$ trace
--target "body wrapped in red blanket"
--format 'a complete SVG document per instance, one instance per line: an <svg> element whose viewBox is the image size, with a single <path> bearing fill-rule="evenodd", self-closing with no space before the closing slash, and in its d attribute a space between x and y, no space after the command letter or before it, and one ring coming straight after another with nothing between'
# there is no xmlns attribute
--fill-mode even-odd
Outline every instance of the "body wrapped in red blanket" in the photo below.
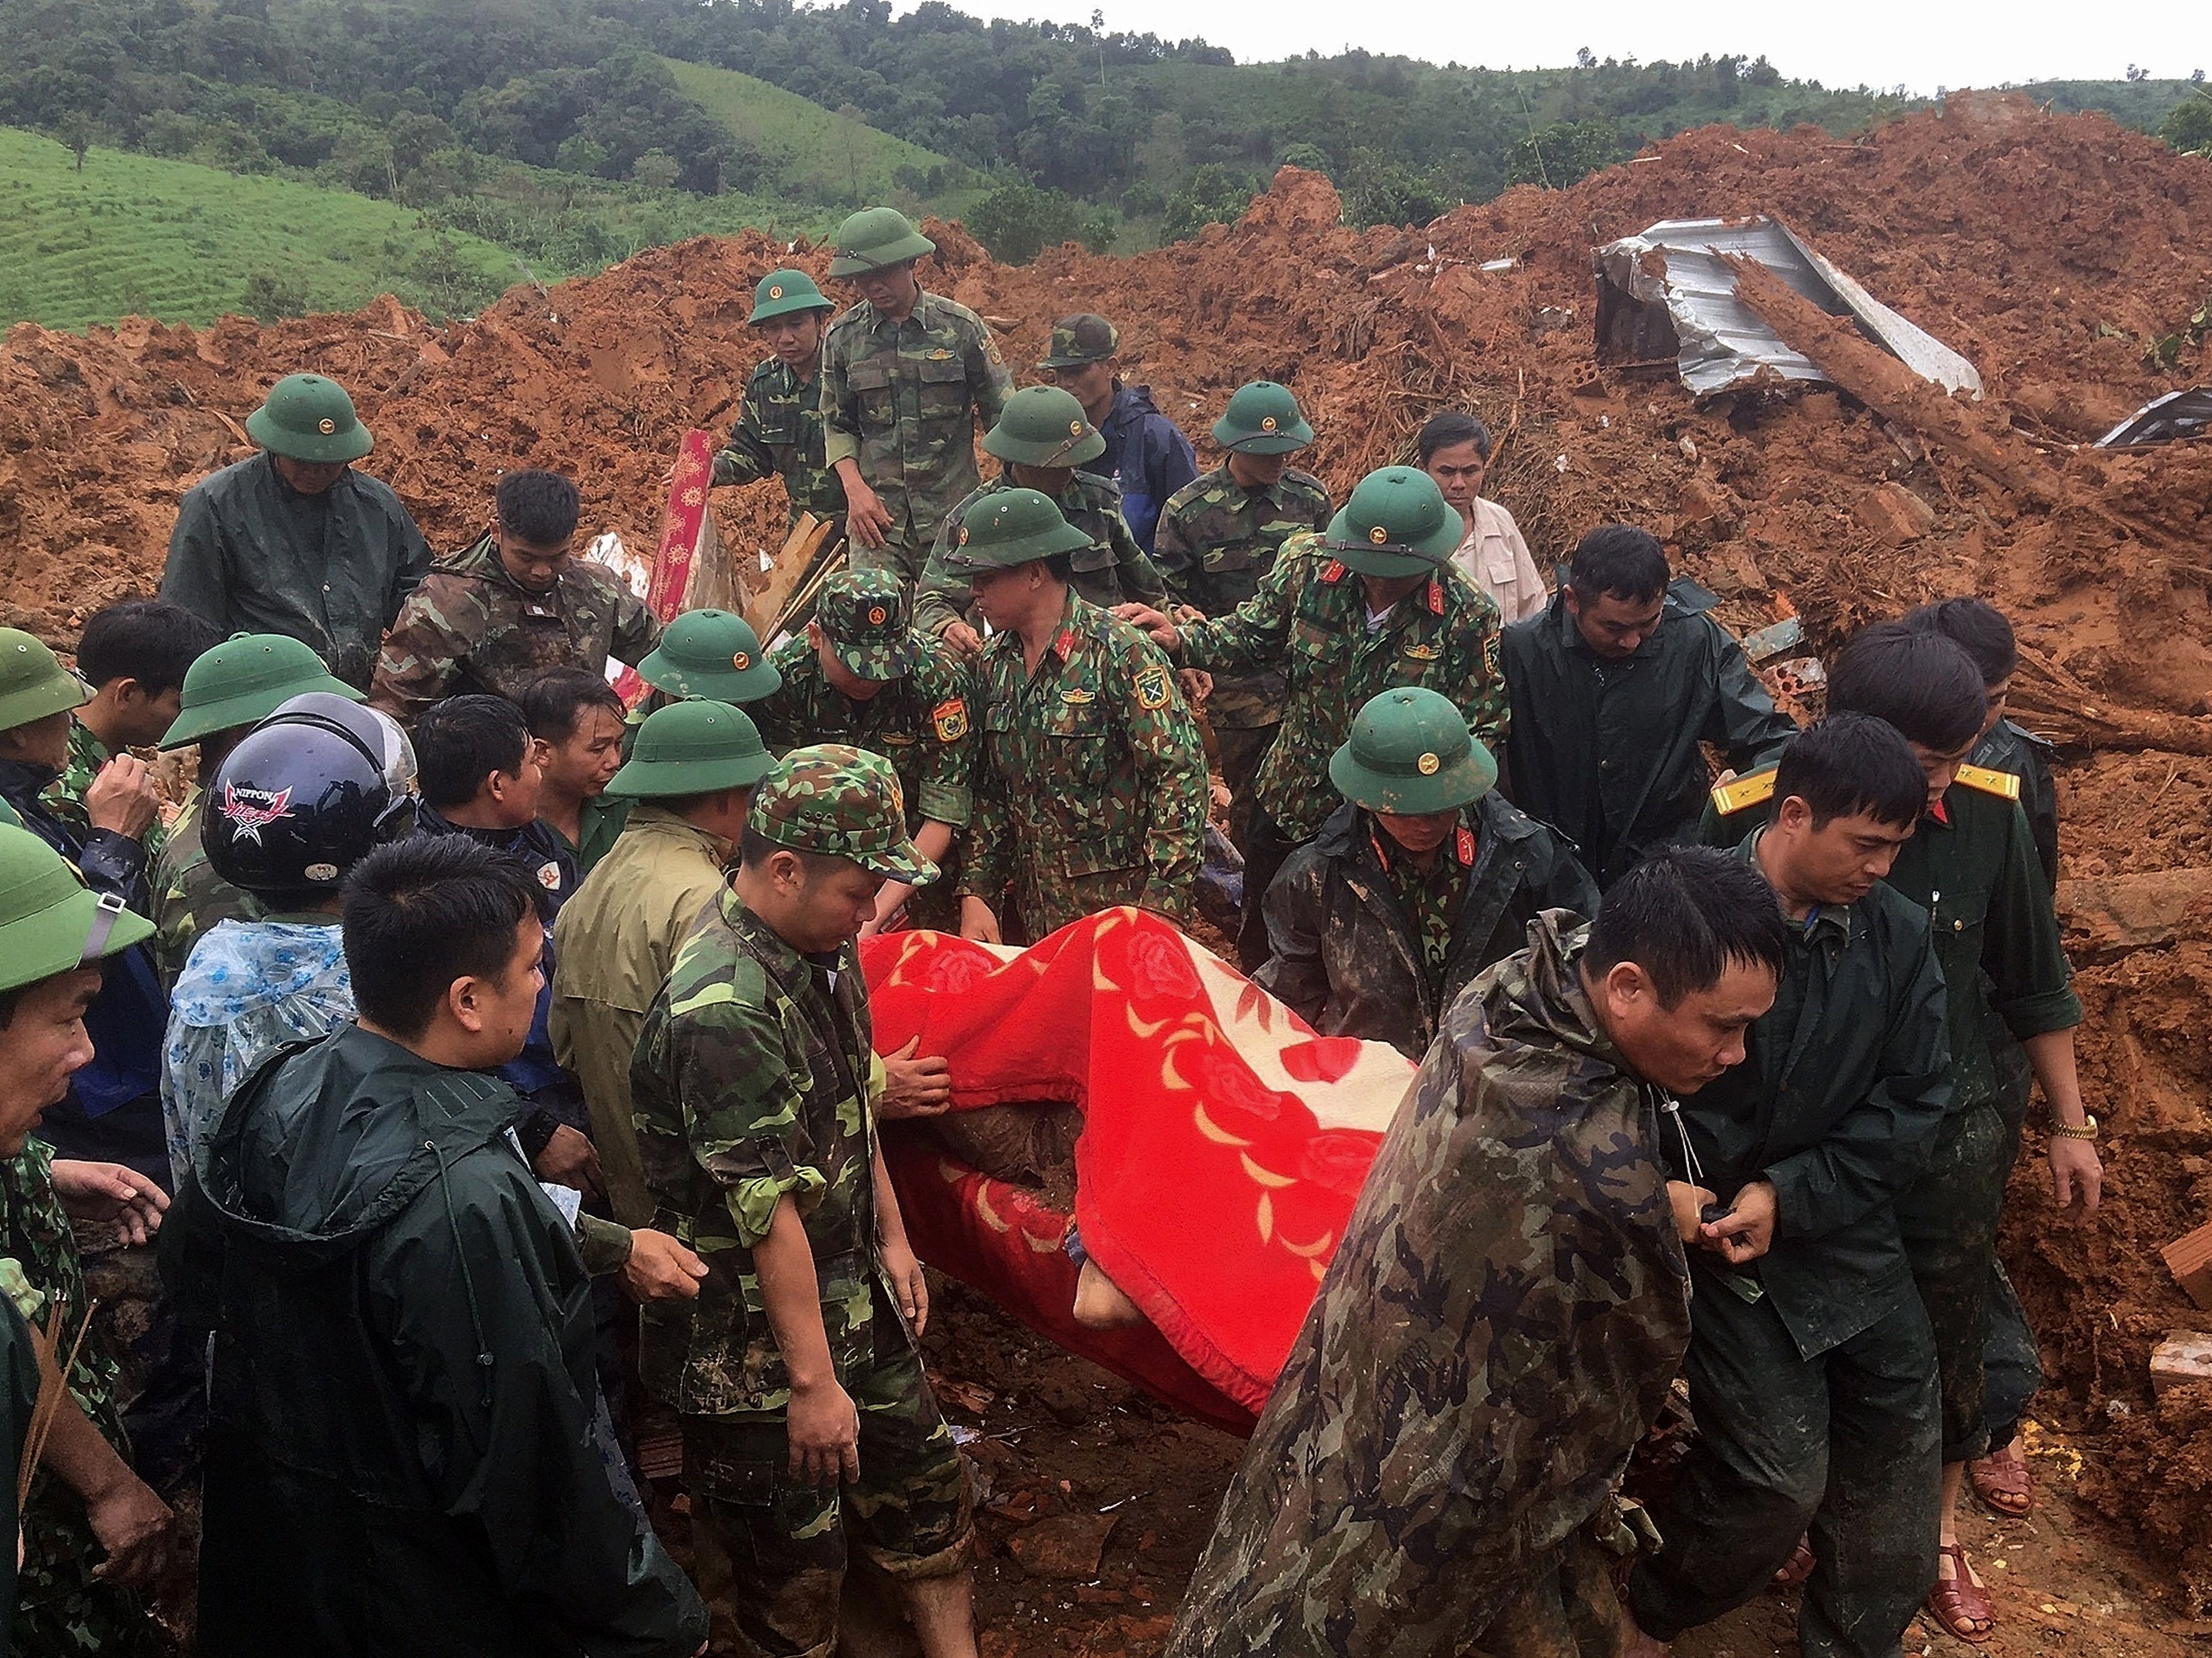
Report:
<svg viewBox="0 0 2212 1658"><path fill-rule="evenodd" d="M923 1259L983 1291L1032 1327L1203 1420L1249 1433L1303 1322L1380 1140L1414 1074L1414 1065L1387 1044L1316 1035L1302 1020L1158 916L1124 908L1086 918L1018 952L925 932L878 937L862 946L878 1051L894 1053L918 1034L923 1052L948 1058L955 1112L1008 1103L1068 1100L1082 1109L1074 1214L1085 1252L1148 1318L1150 1326L1103 1333L1078 1326L1072 1315L1078 1268L1061 1246L1070 1218L1033 1190L976 1172L927 1133L885 1135L886 1153L911 1237Z"/></svg>

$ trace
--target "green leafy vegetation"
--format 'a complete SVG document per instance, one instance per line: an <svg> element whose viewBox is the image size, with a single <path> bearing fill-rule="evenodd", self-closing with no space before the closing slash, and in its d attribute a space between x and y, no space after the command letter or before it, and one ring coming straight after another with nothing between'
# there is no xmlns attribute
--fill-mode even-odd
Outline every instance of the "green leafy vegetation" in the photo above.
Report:
<svg viewBox="0 0 2212 1658"><path fill-rule="evenodd" d="M417 213L389 203L281 179L239 176L205 166L88 148L80 160L68 147L38 135L0 128L0 318L72 329L132 313L203 325L228 312L270 318L319 310L352 310L385 292L437 314L476 310L521 276L508 252L482 240L425 225Z"/></svg>

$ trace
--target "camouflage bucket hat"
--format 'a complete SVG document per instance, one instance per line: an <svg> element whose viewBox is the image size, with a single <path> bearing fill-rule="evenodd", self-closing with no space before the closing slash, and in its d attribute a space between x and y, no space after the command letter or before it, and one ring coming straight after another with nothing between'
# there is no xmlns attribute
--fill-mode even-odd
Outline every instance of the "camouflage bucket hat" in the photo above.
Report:
<svg viewBox="0 0 2212 1658"><path fill-rule="evenodd" d="M343 386L321 376L304 374L288 376L276 383L262 406L245 422L247 435L265 451L311 464L349 462L365 457L374 446L371 434L358 419L354 404Z"/></svg>
<svg viewBox="0 0 2212 1658"><path fill-rule="evenodd" d="M1349 568L1364 575L1387 579L1431 573L1443 566L1464 537L1464 526L1456 511L1445 501L1437 485L1426 473L1413 467L1394 466L1380 469L1364 477L1322 534L1321 544Z"/></svg>
<svg viewBox="0 0 2212 1658"><path fill-rule="evenodd" d="M814 616L835 659L848 671L865 681L883 682L901 678L911 672L920 654L920 641L909 625L909 608L900 583L885 571L847 571L830 577L818 592Z"/></svg>
<svg viewBox="0 0 2212 1658"><path fill-rule="evenodd" d="M1402 687L1370 698L1356 716L1347 741L1336 750L1329 763L1330 780L1346 799L1364 809L1399 816L1418 816L1455 810L1480 799L1495 786L1498 766L1486 748L1472 738L1463 716L1448 697L1425 688Z"/></svg>
<svg viewBox="0 0 2212 1658"><path fill-rule="evenodd" d="M1080 367L1113 358L1118 353L1118 331L1107 319L1094 313L1080 313L1059 319L1051 331L1047 353L1038 365L1041 368L1058 369Z"/></svg>
<svg viewBox="0 0 2212 1658"><path fill-rule="evenodd" d="M761 278L756 287L748 325L757 325L778 317L801 311L835 311L837 304L823 295L811 276L802 270L787 269L773 271Z"/></svg>
<svg viewBox="0 0 2212 1658"><path fill-rule="evenodd" d="M827 272L832 278L843 279L916 259L935 252L935 244L921 235L904 215L891 208L878 206L849 216L840 227L833 241L833 256Z"/></svg>
<svg viewBox="0 0 2212 1658"><path fill-rule="evenodd" d="M1073 394L1057 386L1038 386L1017 390L1008 399L997 422L982 437L984 452L1003 461L1048 468L1073 468L1103 454L1106 446L1102 434L1090 423L1081 404Z"/></svg>
<svg viewBox="0 0 2212 1658"><path fill-rule="evenodd" d="M104 959L153 936L152 922L124 907L118 899L89 891L76 869L27 829L0 823L0 992L11 991Z"/></svg>
<svg viewBox="0 0 2212 1658"><path fill-rule="evenodd" d="M1286 454L1312 443L1315 435L1288 388L1273 381L1255 381L1241 387L1231 398L1224 414L1211 430L1214 441L1226 450L1253 454Z"/></svg>
<svg viewBox="0 0 2212 1658"><path fill-rule="evenodd" d="M17 629L0 629L0 731L11 730L82 706L93 694L80 677L63 666L51 650L32 635Z"/></svg>
<svg viewBox="0 0 2212 1658"><path fill-rule="evenodd" d="M305 643L284 635L241 633L200 655L188 669L181 687L179 715L156 746L165 750L185 746L215 733L256 725L294 697L309 692L325 692L361 703L366 694L331 676L317 653Z"/></svg>
<svg viewBox="0 0 2212 1658"><path fill-rule="evenodd" d="M792 750L754 793L747 827L772 843L794 850L846 858L874 874L919 886L937 878L938 867L921 854L908 835L903 798L891 763L881 756L848 744L823 744Z"/></svg>
<svg viewBox="0 0 2212 1658"><path fill-rule="evenodd" d="M1056 505L1042 493L1024 488L996 491L974 502L944 558L946 570L959 576L1009 568L1061 553L1073 553L1091 546L1090 536L1068 524Z"/></svg>
<svg viewBox="0 0 2212 1658"><path fill-rule="evenodd" d="M628 758L605 786L607 795L642 799L678 797L755 785L775 765L751 720L740 710L720 701L688 699L653 712L636 729Z"/></svg>
<svg viewBox="0 0 2212 1658"><path fill-rule="evenodd" d="M635 666L639 676L654 688L678 697L704 697L735 705L757 701L775 691L781 683L780 673L766 659L754 629L737 615L719 610L707 609L684 612L668 624L657 647Z"/></svg>

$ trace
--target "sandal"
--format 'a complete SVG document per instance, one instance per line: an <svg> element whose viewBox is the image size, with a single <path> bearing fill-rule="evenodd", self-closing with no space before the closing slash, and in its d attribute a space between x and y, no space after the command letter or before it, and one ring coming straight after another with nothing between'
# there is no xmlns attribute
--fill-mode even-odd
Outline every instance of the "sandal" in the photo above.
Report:
<svg viewBox="0 0 2212 1658"><path fill-rule="evenodd" d="M2020 1518L2027 1515L2034 1508L2031 1473L2015 1442L1985 1457L1968 1462L1968 1479L1978 1498L1993 1513L2002 1518Z"/></svg>
<svg viewBox="0 0 2212 1658"><path fill-rule="evenodd" d="M1801 1536L1789 1560L1772 1575L1771 1587L1786 1588L1799 1587L1808 1581L1816 1565L1815 1558L1806 1538Z"/></svg>
<svg viewBox="0 0 2212 1658"><path fill-rule="evenodd" d="M1963 1545L1939 1546L1939 1555L1950 1557L1955 1574L1949 1579L1940 1578L1929 1594L1926 1607L1945 1631L1954 1638L1972 1644L1983 1644L1990 1639L1996 1622L1994 1606L1984 1586L1972 1580ZM1985 1626L1977 1631L1969 1626L1974 1622Z"/></svg>

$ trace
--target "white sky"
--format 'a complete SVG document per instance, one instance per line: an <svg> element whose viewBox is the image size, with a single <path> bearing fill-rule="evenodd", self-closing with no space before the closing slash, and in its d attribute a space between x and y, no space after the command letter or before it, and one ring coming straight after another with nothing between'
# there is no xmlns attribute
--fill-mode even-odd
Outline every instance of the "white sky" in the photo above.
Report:
<svg viewBox="0 0 2212 1658"><path fill-rule="evenodd" d="M1679 61L1732 52L1753 58L1763 52L1787 76L1817 79L1832 87L1905 85L1912 92L2051 78L2118 79L2132 62L2160 78L2182 78L2199 66L2212 73L2212 25L2203 0L2130 0L2083 9L2039 0L1863 0L1820 6L1796 0L1584 0L1583 4L1459 4L1431 0L1101 0L1108 28L1177 39L1194 34L1233 51L1241 63L1360 46L1373 52L1498 69L1568 65L1585 45L1597 55ZM951 0L957 9L981 16L1088 22L1094 0Z"/></svg>

